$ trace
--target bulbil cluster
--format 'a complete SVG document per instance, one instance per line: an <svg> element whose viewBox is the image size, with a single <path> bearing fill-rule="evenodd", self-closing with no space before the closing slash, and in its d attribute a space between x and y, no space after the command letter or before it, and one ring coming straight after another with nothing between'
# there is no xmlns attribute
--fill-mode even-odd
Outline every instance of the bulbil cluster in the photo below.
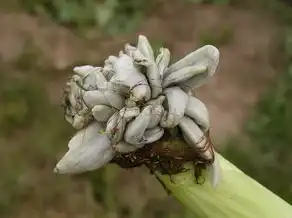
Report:
<svg viewBox="0 0 292 218"><path fill-rule="evenodd" d="M166 48L161 48L156 58L153 50L146 37L139 35L137 46L126 44L124 50L120 52L118 56L109 56L102 68L89 65L75 67L73 75L66 84L64 91L64 103L65 119L78 131L69 142L69 150L58 163L54 171L58 173L80 173L97 169L111 162L117 163L124 168L129 168L144 165L148 166L151 170L158 170L163 173L174 174L184 170L183 164L190 161L199 166L208 166L212 172L211 183L216 186L219 176L219 167L209 133L210 125L208 111L204 103L192 95L191 90L204 84L209 77L214 75L219 61L219 50L213 46L206 45L187 55L180 60L169 66L170 60L170 51ZM157 143L175 129L181 134L180 140L185 140L189 147L182 149L163 148Z"/></svg>

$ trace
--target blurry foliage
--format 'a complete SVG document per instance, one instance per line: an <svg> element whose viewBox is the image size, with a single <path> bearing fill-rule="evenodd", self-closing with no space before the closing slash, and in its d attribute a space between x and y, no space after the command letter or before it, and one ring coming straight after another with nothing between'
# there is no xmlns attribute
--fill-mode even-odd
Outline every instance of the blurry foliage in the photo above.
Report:
<svg viewBox="0 0 292 218"><path fill-rule="evenodd" d="M286 49L286 59L288 67L278 80L273 83L271 87L262 98L256 107L253 115L246 125L246 132L249 138L249 142L244 142L237 139L231 140L224 151L226 157L240 168L271 190L292 204L292 173L291 169L292 163L292 136L291 132L292 126L292 61L291 49ZM291 34L286 34L286 48L291 48Z"/></svg>
<svg viewBox="0 0 292 218"><path fill-rule="evenodd" d="M24 175L34 168L40 167L45 163L50 162L55 156L55 148L64 142L64 138L69 133L61 126L62 122L58 117L48 113L55 110L53 106L48 103L44 88L40 81L32 78L14 78L1 68L0 81L0 121L1 137L4 141L1 141L2 146L1 151L6 153L7 157L2 156L0 163L1 178L0 183L0 216L9 210L11 206L15 207L22 199L22 197L27 195L31 192L32 184L28 183L24 183L21 179ZM17 150L13 141L17 140L19 132L26 133L26 137L19 139L17 143Z"/></svg>
<svg viewBox="0 0 292 218"><path fill-rule="evenodd" d="M233 30L230 28L232 27L224 26L218 28L206 31L201 33L200 38L200 43L202 46L208 44L214 45L214 46L218 47L229 44L233 39Z"/></svg>
<svg viewBox="0 0 292 218"><path fill-rule="evenodd" d="M21 0L24 8L28 11L34 13L43 13L47 15L52 19L62 24L73 26L76 27L97 26L104 28L110 33L124 32L132 30L142 18L151 2L142 0L102 0L104 1L98 0Z"/></svg>
<svg viewBox="0 0 292 218"><path fill-rule="evenodd" d="M39 108L38 104L43 105L43 99L41 95L44 90L40 90L34 86L22 81L16 80L11 81L7 81L7 78L3 78L2 73L0 80L2 84L0 86L0 122L1 134L8 134L15 130L19 128L26 128L32 124L39 113Z"/></svg>
<svg viewBox="0 0 292 218"><path fill-rule="evenodd" d="M40 64L40 58L42 54L42 52L35 44L31 39L27 39L24 41L22 53L18 56L18 58L14 61L13 66L20 70L25 71L32 71L32 69L36 70L36 68L38 68Z"/></svg>
<svg viewBox="0 0 292 218"><path fill-rule="evenodd" d="M35 47L30 47L28 43L24 53L11 65L0 61L0 140L1 148L0 169L1 174L0 185L0 217L4 217L8 214L13 213L19 205L26 201L28 196L32 197L35 195L41 196L40 200L45 201L54 197L58 191L58 187L62 187L62 181L69 179L61 179L60 183L50 184L50 193L46 193L44 188L35 185L38 181L42 179L41 173L47 167L53 169L56 159L56 152L68 142L68 138L72 133L72 131L64 120L61 108L51 103L46 88L46 82L39 73L41 69L36 62L36 52ZM48 181L53 180L52 176Z"/></svg>
<svg viewBox="0 0 292 218"><path fill-rule="evenodd" d="M195 3L205 3L209 4L222 5L226 5L230 4L232 0L188 0L188 2Z"/></svg>

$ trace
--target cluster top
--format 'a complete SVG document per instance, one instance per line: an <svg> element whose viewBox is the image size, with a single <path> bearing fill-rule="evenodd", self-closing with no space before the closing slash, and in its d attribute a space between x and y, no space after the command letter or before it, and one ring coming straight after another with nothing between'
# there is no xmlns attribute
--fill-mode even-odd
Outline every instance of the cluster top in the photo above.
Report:
<svg viewBox="0 0 292 218"><path fill-rule="evenodd" d="M180 128L184 139L191 148L203 150L204 158L210 159L214 158L213 148L203 149L207 140L204 136L210 127L208 111L204 103L191 94L191 90L203 85L215 72L219 61L219 52L216 47L209 45L204 46L187 55L180 60L169 66L170 60L170 51L166 48L161 48L156 58L152 48L145 36L139 34L137 46L126 44L124 49L116 56L110 56L106 59L103 68L89 65L79 66L73 69L74 73L65 86L64 104L65 118L78 131L69 142L69 150L57 164L54 171L58 173L78 173L98 169L111 161L117 152L122 153L130 153L161 139L166 129L170 129L176 127ZM216 158L211 167L213 172L212 183L217 184L219 166Z"/></svg>

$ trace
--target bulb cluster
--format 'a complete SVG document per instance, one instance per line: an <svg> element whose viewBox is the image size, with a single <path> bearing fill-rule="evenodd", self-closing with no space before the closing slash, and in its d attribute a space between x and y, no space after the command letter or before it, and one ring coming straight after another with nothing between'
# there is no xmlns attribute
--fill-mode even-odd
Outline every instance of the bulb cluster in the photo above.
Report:
<svg viewBox="0 0 292 218"><path fill-rule="evenodd" d="M109 56L105 63L104 67L97 67L89 65L75 67L73 75L66 84L64 91L65 96L64 101L65 119L78 131L69 142L69 150L59 162L54 171L58 173L78 173L98 169L111 161L117 152L122 153L129 153L160 140L166 129L177 127L181 130L184 139L191 148L203 150L203 154L206 159L214 158L213 148L203 149L207 139L204 134L208 131L210 127L208 110L202 101L191 95L191 90L204 84L209 77L214 75L219 61L219 52L216 47L209 45L204 46L189 54L169 67L170 59L170 51L166 48L160 48L159 53L155 58L153 50L146 37L139 35L137 46L126 44L124 50L120 52L118 56ZM218 165L216 158L212 166L214 183L216 183L218 175Z"/></svg>

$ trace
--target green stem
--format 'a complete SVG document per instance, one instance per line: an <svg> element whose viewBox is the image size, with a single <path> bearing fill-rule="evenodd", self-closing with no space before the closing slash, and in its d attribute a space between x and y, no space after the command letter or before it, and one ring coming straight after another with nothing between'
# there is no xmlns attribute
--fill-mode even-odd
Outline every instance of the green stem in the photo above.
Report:
<svg viewBox="0 0 292 218"><path fill-rule="evenodd" d="M217 153L222 171L222 178L218 186L214 188L211 186L207 178L203 185L195 184L192 165L186 165L191 170L171 177L174 182L171 182L169 176L156 173L159 178L178 200L194 213L199 218L211 217L214 218L274 218L279 217L284 218L288 218L292 217L292 206L279 197L245 174L235 166L219 154Z"/></svg>

